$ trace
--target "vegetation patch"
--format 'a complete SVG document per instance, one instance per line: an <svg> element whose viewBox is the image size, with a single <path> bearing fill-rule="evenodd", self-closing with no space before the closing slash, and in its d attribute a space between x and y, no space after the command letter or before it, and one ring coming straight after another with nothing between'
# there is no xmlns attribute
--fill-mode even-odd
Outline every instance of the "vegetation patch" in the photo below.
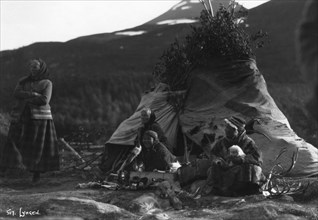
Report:
<svg viewBox="0 0 318 220"><path fill-rule="evenodd" d="M191 26L191 33L185 37L182 41L176 39L164 52L155 66L153 74L156 81L168 84L172 90L182 90L188 88L189 78L191 71L200 65L204 65L208 62L217 62L221 60L228 60L247 59L256 57L252 50L263 47L267 33L260 30L255 34L251 35L246 30L247 25L245 23L248 14L246 9L234 1L232 1L227 8L221 5L215 16L213 13L212 6L209 10L207 6L203 1L206 9L202 11L199 20L199 25L195 25Z"/></svg>

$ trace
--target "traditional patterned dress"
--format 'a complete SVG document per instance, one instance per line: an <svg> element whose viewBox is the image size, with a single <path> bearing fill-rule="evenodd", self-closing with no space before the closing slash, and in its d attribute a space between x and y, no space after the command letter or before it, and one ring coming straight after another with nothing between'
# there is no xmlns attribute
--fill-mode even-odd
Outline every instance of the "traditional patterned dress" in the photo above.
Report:
<svg viewBox="0 0 318 220"><path fill-rule="evenodd" d="M52 88L52 82L47 79L45 63L41 63L40 73L37 78L27 77L22 78L18 83L14 92L14 96L17 100L17 104L11 113L12 119L7 140L0 157L0 167L3 171L8 168L25 168L32 172L41 172L59 170L59 155L56 132L52 117L49 103L51 98Z"/></svg>
<svg viewBox="0 0 318 220"><path fill-rule="evenodd" d="M208 171L208 177L207 181L208 185L212 186L219 190L222 192L232 192L238 194L244 194L255 193L254 191L265 182L265 177L262 172L261 166L262 164L261 153L253 140L247 136L244 130L240 135L233 140L231 140L225 137L217 142L211 151L212 164ZM233 166L229 166L227 162L229 155L229 148L234 145L238 145L242 149L246 156ZM219 163L215 162L219 160Z"/></svg>

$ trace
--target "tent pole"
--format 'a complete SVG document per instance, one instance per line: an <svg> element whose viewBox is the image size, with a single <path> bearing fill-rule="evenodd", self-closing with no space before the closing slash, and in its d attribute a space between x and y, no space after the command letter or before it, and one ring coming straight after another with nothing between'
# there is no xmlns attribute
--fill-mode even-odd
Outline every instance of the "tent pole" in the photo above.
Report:
<svg viewBox="0 0 318 220"><path fill-rule="evenodd" d="M189 154L187 144L187 140L185 135L183 133L184 147L184 156L185 164L188 165L190 163L189 158Z"/></svg>

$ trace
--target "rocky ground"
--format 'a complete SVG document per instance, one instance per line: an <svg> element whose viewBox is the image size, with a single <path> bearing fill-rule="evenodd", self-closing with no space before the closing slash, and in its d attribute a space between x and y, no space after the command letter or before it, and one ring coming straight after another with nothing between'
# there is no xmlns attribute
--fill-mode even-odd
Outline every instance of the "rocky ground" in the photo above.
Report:
<svg viewBox="0 0 318 220"><path fill-rule="evenodd" d="M170 204L168 199L163 199L158 197L154 190L118 190L86 188L78 188L78 183L88 183L93 179L91 171L74 171L70 170L61 172L51 173L44 174L40 182L35 185L31 184L31 175L23 171L16 171L12 172L5 178L1 178L0 183L0 219L35 219L143 219L224 219L242 219L247 220L264 219L283 219L287 220L306 219L318 219L318 180L311 178L311 185L303 194L295 196L290 196L286 195L273 199L269 199L262 195L231 198L232 197L221 197L212 195L199 197L195 199L179 196L182 206L180 210L175 210Z"/></svg>

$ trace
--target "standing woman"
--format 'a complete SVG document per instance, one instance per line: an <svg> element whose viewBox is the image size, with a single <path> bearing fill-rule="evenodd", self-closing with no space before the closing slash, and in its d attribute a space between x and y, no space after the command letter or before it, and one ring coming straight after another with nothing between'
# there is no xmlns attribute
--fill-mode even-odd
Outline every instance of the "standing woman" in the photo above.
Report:
<svg viewBox="0 0 318 220"><path fill-rule="evenodd" d="M10 126L9 133L6 144L1 155L0 167L3 171L9 168L19 168L23 167L33 173L33 177L32 182L38 182L40 179L40 174L49 171L59 170L59 156L56 132L52 117L49 103L51 98L52 90L52 83L49 79L49 75L47 67L44 61L40 59L34 59L30 61L29 66L30 74L27 76L20 79L14 91L14 96L18 102L11 115L13 119Z"/></svg>

